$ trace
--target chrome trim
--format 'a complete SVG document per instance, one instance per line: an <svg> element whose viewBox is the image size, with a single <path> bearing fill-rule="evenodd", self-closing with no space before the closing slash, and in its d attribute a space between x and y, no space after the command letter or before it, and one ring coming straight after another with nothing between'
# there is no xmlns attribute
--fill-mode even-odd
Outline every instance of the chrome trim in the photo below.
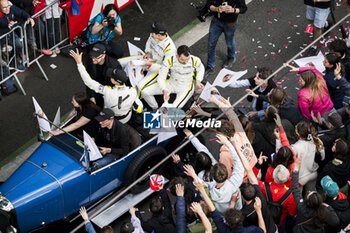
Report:
<svg viewBox="0 0 350 233"><path fill-rule="evenodd" d="M15 209L14 208L14 207L10 201L4 196L0 194L0 209L6 211L6 212L10 212Z"/></svg>
<svg viewBox="0 0 350 233"><path fill-rule="evenodd" d="M34 163L30 161L26 160L26 162L28 162L39 168L41 168L39 169L45 172L54 179L56 180L56 181L59 185L61 189L62 193L62 197L63 211L64 217L66 217L65 210L64 194L63 188L60 182L57 178L47 171L41 167Z"/></svg>
<svg viewBox="0 0 350 233"><path fill-rule="evenodd" d="M115 161L110 164L103 167L97 170L92 172L91 175L95 175L96 173L108 168L121 161L124 160L132 154L137 151L140 151L142 147L143 147L148 144L152 141L157 138L157 135L154 136L154 137L150 139L146 142L142 144L138 147L134 149L134 150L130 152L125 156L121 158L120 159Z"/></svg>

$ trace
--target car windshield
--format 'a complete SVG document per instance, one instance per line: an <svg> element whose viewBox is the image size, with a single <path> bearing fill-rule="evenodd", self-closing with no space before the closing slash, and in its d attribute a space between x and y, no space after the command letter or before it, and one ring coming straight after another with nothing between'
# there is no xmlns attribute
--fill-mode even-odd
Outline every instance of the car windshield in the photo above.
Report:
<svg viewBox="0 0 350 233"><path fill-rule="evenodd" d="M67 154L73 158L78 162L82 162L80 160L82 156L84 153L84 146L83 142L82 142L76 138L68 134L62 134L57 136L49 138L48 142Z"/></svg>

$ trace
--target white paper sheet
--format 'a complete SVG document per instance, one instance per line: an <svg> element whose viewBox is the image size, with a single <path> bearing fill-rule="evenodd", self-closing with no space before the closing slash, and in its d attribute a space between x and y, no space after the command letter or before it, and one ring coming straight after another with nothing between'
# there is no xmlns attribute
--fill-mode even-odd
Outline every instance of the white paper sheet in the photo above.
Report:
<svg viewBox="0 0 350 233"><path fill-rule="evenodd" d="M145 55L145 52L139 48L128 41L128 43L127 41L130 56L139 55Z"/></svg>
<svg viewBox="0 0 350 233"><path fill-rule="evenodd" d="M60 124L61 115L60 112L60 108L59 106L55 116L53 123L51 127L51 130L55 130L59 128L55 126L59 126Z"/></svg>
<svg viewBox="0 0 350 233"><path fill-rule="evenodd" d="M320 51L317 56L313 56L297 59L293 61L300 67L305 67L309 66L308 63L310 63L314 64L315 68L322 73L323 72L325 71L325 68L323 64L324 58L324 56L321 51Z"/></svg>
<svg viewBox="0 0 350 233"><path fill-rule="evenodd" d="M90 135L83 131L84 143L87 148L87 150L89 154L89 159L90 161L94 161L99 159L103 157L100 152L97 146L90 136Z"/></svg>
<svg viewBox="0 0 350 233"><path fill-rule="evenodd" d="M233 82L240 78L247 73L247 70L236 72L223 68L219 73L216 78L213 84L213 86L218 86L224 88Z"/></svg>
<svg viewBox="0 0 350 233"><path fill-rule="evenodd" d="M42 117L37 116L38 121L40 129L45 132L49 132L50 130L50 124L47 120L49 119L47 117L38 103L34 97L32 97L33 102L35 110L36 111L34 112Z"/></svg>
<svg viewBox="0 0 350 233"><path fill-rule="evenodd" d="M200 98L207 102L209 102L209 100L212 95L216 97L216 98L220 98L221 96L221 95L216 87L212 85L208 82L207 82L200 96Z"/></svg>

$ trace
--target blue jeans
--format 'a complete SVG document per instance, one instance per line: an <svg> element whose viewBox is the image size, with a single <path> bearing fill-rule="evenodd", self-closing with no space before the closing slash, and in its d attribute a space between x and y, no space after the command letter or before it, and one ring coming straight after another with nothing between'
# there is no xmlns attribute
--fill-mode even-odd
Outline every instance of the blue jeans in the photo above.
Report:
<svg viewBox="0 0 350 233"><path fill-rule="evenodd" d="M53 48L52 47L60 42L60 18L49 18L51 19L47 19L48 35L49 44L49 48Z"/></svg>
<svg viewBox="0 0 350 233"><path fill-rule="evenodd" d="M37 21L36 19L35 30L36 28L35 32L36 42L38 49L47 49L48 47L47 39L45 35L45 26L44 22L41 17L38 17Z"/></svg>
<svg viewBox="0 0 350 233"><path fill-rule="evenodd" d="M224 32L227 48L227 58L234 58L235 56L235 51L236 47L235 45L234 34L238 25L238 21L236 21L236 25L234 26L230 26L226 24L221 23L219 20L214 17L210 25L209 33L208 46L208 58L207 67L210 68L214 68L215 64L216 52L216 46L219 38L223 31L223 34Z"/></svg>
<svg viewBox="0 0 350 233"><path fill-rule="evenodd" d="M111 154L109 153L104 155L103 154L103 158L99 159L94 162L93 163L94 170L98 170L97 169L105 166L109 164L118 159L118 158L115 154Z"/></svg>

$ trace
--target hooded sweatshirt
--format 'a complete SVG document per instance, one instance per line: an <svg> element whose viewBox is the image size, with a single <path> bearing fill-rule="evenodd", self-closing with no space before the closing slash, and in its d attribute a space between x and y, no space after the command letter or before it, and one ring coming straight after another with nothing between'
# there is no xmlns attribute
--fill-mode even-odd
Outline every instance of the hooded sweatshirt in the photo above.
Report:
<svg viewBox="0 0 350 233"><path fill-rule="evenodd" d="M338 232L341 230L339 229L344 229L350 222L350 206L346 196L343 193L339 192L339 194L336 200L333 199L327 196L327 198L325 202L333 208L337 215L340 221L340 224L338 228L332 230L330 229L326 232Z"/></svg>

